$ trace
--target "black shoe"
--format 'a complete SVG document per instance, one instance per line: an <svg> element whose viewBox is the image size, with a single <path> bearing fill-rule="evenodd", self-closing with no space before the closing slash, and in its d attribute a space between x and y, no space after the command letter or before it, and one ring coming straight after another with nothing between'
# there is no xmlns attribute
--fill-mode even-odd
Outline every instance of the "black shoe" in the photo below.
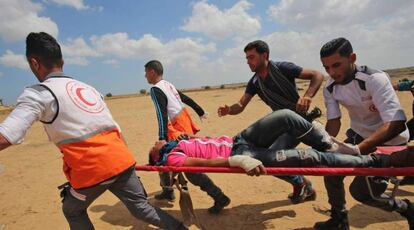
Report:
<svg viewBox="0 0 414 230"><path fill-rule="evenodd" d="M216 199L215 200L214 205L212 207L208 208L208 212L211 214L217 214L225 207L229 205L231 201L230 198L223 194Z"/></svg>
<svg viewBox="0 0 414 230"><path fill-rule="evenodd" d="M310 122L320 117L321 117L322 113L322 112L318 107L314 107L311 111L306 113L305 118L307 120Z"/></svg>
<svg viewBox="0 0 414 230"><path fill-rule="evenodd" d="M349 223L348 218L347 211L336 212L332 211L330 219L324 222L319 222L315 223L314 228L314 229L321 230L349 230Z"/></svg>
<svg viewBox="0 0 414 230"><path fill-rule="evenodd" d="M406 176L400 181L399 185L414 185L414 177L410 176Z"/></svg>
<svg viewBox="0 0 414 230"><path fill-rule="evenodd" d="M154 198L157 200L166 200L171 202L175 200L175 197L174 190L171 190L163 189L161 193L155 195Z"/></svg>
<svg viewBox="0 0 414 230"><path fill-rule="evenodd" d="M408 199L404 199L404 200L407 204L407 210L405 212L401 213L400 214L406 218L407 218L408 223L409 227L410 230L414 230L414 206Z"/></svg>
<svg viewBox="0 0 414 230"><path fill-rule="evenodd" d="M292 194L289 194L288 198L290 199L293 204L296 204L301 203L307 201L315 200L316 198L316 192L312 187L312 183L308 180L305 177L303 183L298 185L294 185L293 188L294 190Z"/></svg>

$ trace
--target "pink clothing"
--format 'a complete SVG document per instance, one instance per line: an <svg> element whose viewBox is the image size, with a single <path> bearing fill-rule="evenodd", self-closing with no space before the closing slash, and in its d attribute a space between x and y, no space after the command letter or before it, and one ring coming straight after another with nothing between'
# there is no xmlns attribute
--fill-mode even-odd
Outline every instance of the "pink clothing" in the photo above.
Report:
<svg viewBox="0 0 414 230"><path fill-rule="evenodd" d="M185 140L180 141L176 147L172 149L170 153L168 154L166 164L170 166L183 166L184 162L187 157L200 158L206 159L223 158L227 158L231 155L231 151L233 144L233 139L227 136L219 136L221 137L203 138L196 138Z"/></svg>

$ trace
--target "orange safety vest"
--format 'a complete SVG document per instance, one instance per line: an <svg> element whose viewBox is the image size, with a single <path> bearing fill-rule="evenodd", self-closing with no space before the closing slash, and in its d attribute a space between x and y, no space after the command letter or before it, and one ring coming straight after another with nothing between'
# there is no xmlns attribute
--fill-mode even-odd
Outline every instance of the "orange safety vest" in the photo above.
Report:
<svg viewBox="0 0 414 230"><path fill-rule="evenodd" d="M200 131L200 130L192 120L186 108L182 108L184 109L174 118L174 120L168 122L168 140L173 140L178 138L181 134L185 133L193 135Z"/></svg>
<svg viewBox="0 0 414 230"><path fill-rule="evenodd" d="M110 112L100 94L92 87L82 82L66 77L56 76L48 78L40 84L52 93L55 98L57 105L57 113L55 117L52 121L42 121L50 140L55 143L63 154L63 170L70 184L76 189L90 187L117 175L135 164L134 157L122 139L118 124L114 121Z"/></svg>

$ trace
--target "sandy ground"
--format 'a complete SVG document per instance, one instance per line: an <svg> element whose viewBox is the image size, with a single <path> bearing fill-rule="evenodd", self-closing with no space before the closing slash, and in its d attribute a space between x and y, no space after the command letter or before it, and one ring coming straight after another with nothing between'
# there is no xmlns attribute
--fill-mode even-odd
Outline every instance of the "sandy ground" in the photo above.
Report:
<svg viewBox="0 0 414 230"><path fill-rule="evenodd" d="M65 181L61 168L61 156L56 147L48 141L41 124L36 122L28 133L23 144L4 150L0 155L0 230L29 229L69 229L62 213L59 192L56 187ZM317 200L296 205L291 204L286 197L292 188L285 182L270 176L252 178L245 175L221 174L209 174L212 178L232 200L231 205L219 215L209 215L206 209L214 203L207 195L190 185L195 211L207 229L311 229L315 222L327 219L329 207L322 177L310 177L318 194ZM139 164L147 163L147 151L157 138L157 124L153 104L148 96L108 100L108 104L115 118L123 129L123 133ZM200 135L233 135L270 111L256 96L243 113L238 116L217 117L216 112L218 105L229 104L237 101L243 93L243 89L226 89L187 93L210 113L210 118L203 123L196 119L202 130ZM89 213L96 229L154 229L154 227L133 218L119 200L108 191L90 206ZM386 212L359 204L347 194L351 229L408 229L406 222L399 214ZM157 172L138 172L145 186L150 202L163 208L176 217L181 218L178 203L158 203L152 197L160 190ZM411 118L411 109L412 95L408 93L398 93L406 112ZM400 189L399 196L414 200L414 186L405 186ZM318 93L312 103L324 109L322 94ZM349 122L344 113L340 138L344 137L343 133ZM352 177L347 177L346 185L350 184ZM0 121L5 118L6 114L0 114ZM325 122L326 118L322 117L321 121Z"/></svg>

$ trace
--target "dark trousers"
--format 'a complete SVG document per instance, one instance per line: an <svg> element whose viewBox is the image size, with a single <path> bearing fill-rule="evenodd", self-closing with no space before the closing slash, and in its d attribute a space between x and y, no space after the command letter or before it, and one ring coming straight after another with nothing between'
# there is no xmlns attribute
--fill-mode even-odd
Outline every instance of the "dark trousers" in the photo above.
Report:
<svg viewBox="0 0 414 230"><path fill-rule="evenodd" d="M356 176L350 185L349 190L353 198L358 201L367 205L383 209L383 210L390 211L400 210L405 204L404 202L399 199L377 200L373 199L369 193L368 185L367 185L365 177L361 176ZM344 184L343 179L344 181L345 176L325 176L324 178L325 186L327 190L330 205L333 211L340 212L346 210L345 204L346 205ZM387 184L383 182L388 181L388 178L380 177L370 177L369 182L374 196L384 198L389 198L389 196L384 193L387 188ZM355 145L361 143L364 139L359 135L352 130L350 128L347 133L347 138L345 141L346 143L350 143Z"/></svg>
<svg viewBox="0 0 414 230"><path fill-rule="evenodd" d="M198 187L203 191L207 193L208 195L214 199L218 198L219 196L223 194L221 189L216 185L213 182L206 174L202 173L185 173L185 175L189 182ZM161 172L159 173L160 177L160 183L164 190L173 190L170 172Z"/></svg>
<svg viewBox="0 0 414 230"><path fill-rule="evenodd" d="M136 176L134 167L132 167L117 176L92 187L80 189L75 189L69 186L65 188L63 202L63 212L70 226L70 229L77 230L90 230L94 229L93 225L88 216L87 209L94 200L107 190L111 192L123 202L133 216L139 219L164 229L186 229L181 222L162 210L149 204L147 200L147 195L141 182L137 176Z"/></svg>

